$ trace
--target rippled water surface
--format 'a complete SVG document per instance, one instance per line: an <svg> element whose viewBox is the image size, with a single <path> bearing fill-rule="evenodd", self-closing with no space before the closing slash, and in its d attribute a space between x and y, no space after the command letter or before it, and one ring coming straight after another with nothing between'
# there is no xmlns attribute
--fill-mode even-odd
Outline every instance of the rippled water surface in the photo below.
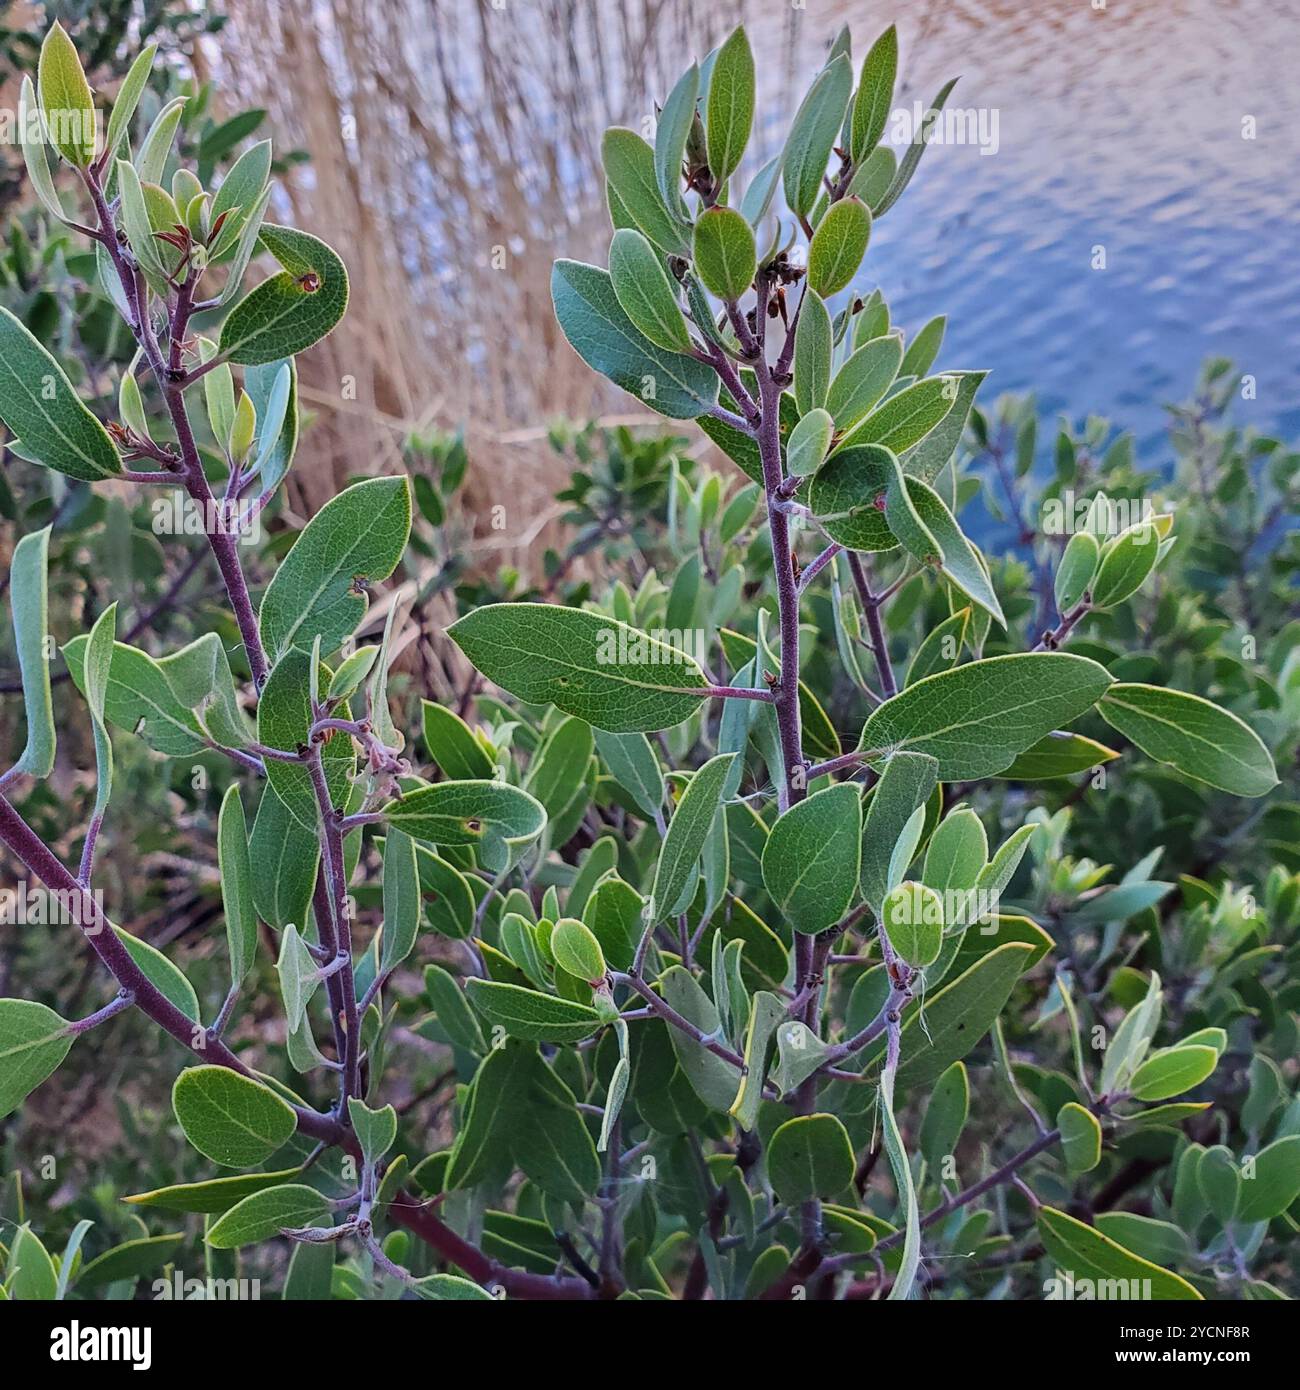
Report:
<svg viewBox="0 0 1300 1390"><path fill-rule="evenodd" d="M783 5L759 4L750 22L757 42L795 39L792 80L805 82L821 45L844 19L854 28L856 54L891 17L898 20L903 57L901 101L929 100L948 76L962 74L949 104L997 114L997 153L968 146L930 147L904 200L876 228L862 287L880 282L899 322L911 332L935 312L950 316L940 367L991 367L986 393L1035 389L1045 410L1103 414L1135 432L1140 450L1153 459L1164 454L1161 403L1187 397L1201 360L1224 354L1257 379L1257 399L1237 407L1240 420L1293 437L1300 432L1300 50L1300 7L1285 0L1111 0L1099 11L1086 0L947 0L946 4L820 4L794 17ZM1103 247L1105 270L1092 268Z"/></svg>

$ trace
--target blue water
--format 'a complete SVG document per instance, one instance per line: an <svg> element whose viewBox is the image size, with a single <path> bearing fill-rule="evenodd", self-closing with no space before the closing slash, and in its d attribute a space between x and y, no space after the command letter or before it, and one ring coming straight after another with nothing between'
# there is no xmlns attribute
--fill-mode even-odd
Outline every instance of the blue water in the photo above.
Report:
<svg viewBox="0 0 1300 1390"><path fill-rule="evenodd" d="M891 17L900 25L900 103L927 102L946 78L962 74L949 106L997 109L998 151L984 156L972 145L930 146L904 199L876 225L861 287L879 284L909 334L937 312L949 315L948 334L938 367L993 369L980 397L987 403L1001 392L1035 390L1042 410L1078 419L1095 412L1134 432L1140 456L1152 464L1168 458L1162 403L1188 398L1200 363L1209 355L1225 355L1256 379L1256 400L1237 403L1235 419L1293 440L1300 432L1300 279L1296 269L1300 197L1300 7L1285 0L1112 0L1098 12L1085 0L952 0L940 5L821 4L811 0L800 21L793 80L804 83L821 45L846 18L855 34L855 60ZM759 0L752 23L788 22L788 8ZM1091 268L1097 246L1105 248L1106 269ZM1245 118L1254 120L1254 138L1242 138Z"/></svg>

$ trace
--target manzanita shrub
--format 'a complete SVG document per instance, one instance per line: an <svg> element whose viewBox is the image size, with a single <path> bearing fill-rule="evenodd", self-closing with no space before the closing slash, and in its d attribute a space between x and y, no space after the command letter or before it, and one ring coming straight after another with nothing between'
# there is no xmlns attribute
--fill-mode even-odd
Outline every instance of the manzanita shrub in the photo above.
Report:
<svg viewBox="0 0 1300 1390"><path fill-rule="evenodd" d="M152 55L129 73L103 134L74 46L56 26L23 93L30 178L49 212L91 239L104 284L139 346L108 427L83 406L55 359L10 313L0 314L0 413L21 455L75 479L178 488L218 562L242 651L213 632L162 656L118 639L114 606L60 648L93 737L99 780L78 866L70 870L13 803L55 765L45 530L22 537L9 580L28 738L0 787L0 840L31 877L63 897L118 993L77 1021L29 999L0 1001L0 1115L9 1114L101 1024L137 1008L190 1053L170 1099L203 1175L127 1197L155 1227L97 1254L85 1221L55 1255L28 1223L8 1243L5 1290L16 1299L119 1290L177 1258L201 1222L207 1272L279 1270L284 1297L550 1298L1034 1296L1097 1285L1152 1299L1267 1296L1300 1188L1300 1116L1275 1065L1253 1077L1247 1153L1180 1134L1208 1108L1198 1096L1231 1046L1251 1051L1257 1021L1232 984L1278 963L1232 889L1192 880L1172 1002L1157 970L1130 966L1099 983L1079 951L1110 957L1168 894L1150 855L1120 871L1063 852L1070 810L1039 811L1032 788L1064 777L1150 767L1191 798L1263 798L1278 782L1268 746L1237 714L1161 679L1119 679L1121 658L1079 631L1135 602L1179 555L1172 511L1120 526L1097 504L1056 553L1041 603L1004 608L989 565L954 517L970 494L953 462L968 427L999 449L974 401L983 371L931 373L943 325L904 344L882 295L846 299L871 235L915 174L924 139L896 155L880 143L893 97L897 40L887 29L856 71L842 33L793 119L782 153L737 186L755 115L754 60L743 28L684 75L663 102L653 146L629 129L605 133L610 268L557 261L552 287L560 328L586 362L665 417L695 421L747 477L735 494L710 472L693 491L668 478L669 531L686 554L669 587L648 573L581 603L497 602L466 610L448 632L480 674L459 707L423 702L423 765L394 722L388 686L395 604L378 645L355 642L371 589L403 565L412 511L405 477L370 478L343 491L304 526L255 603L245 576L238 530L266 507L291 464L299 430L293 357L332 330L348 303L343 262L315 236L267 223L269 148L250 149L212 191L182 168L163 186L178 111L165 107L131 156L130 129ZM220 751L231 772L212 830L226 924L229 991L205 1000L172 960L105 916L94 889L98 829L113 813L113 730L172 760ZM451 1130L417 1128L393 1106L406 1035L437 1051L456 1083ZM620 528L611 495L665 490L654 446L569 492L592 549ZM1143 1212L1107 1210L1117 1148L1146 1133L1164 1182ZM275 936L281 1041L236 1048L226 1039L267 969L266 932ZM1283 868L1268 877L1267 915L1294 946L1300 883ZM901 661L896 606L904 597L926 627ZM1006 1115L982 1146L963 1138L972 1109ZM972 803L989 787L1030 789L998 800L993 836ZM282 268L241 297L241 280L258 250ZM813 690L851 690L847 735ZM75 212L55 184L49 143L75 174ZM1035 917L1075 912L1069 952Z"/></svg>

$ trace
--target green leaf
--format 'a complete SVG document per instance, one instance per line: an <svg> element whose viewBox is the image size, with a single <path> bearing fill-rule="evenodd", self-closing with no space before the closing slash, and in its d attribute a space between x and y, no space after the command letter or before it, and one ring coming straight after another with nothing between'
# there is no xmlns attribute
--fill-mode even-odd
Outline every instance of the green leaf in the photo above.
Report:
<svg viewBox="0 0 1300 1390"><path fill-rule="evenodd" d="M651 820L662 809L665 791L662 770L651 744L643 733L611 733L597 728L595 732L595 744L601 760L615 781L628 792L639 809Z"/></svg>
<svg viewBox="0 0 1300 1390"><path fill-rule="evenodd" d="M10 1115L31 1091L55 1071L69 1051L73 1041L67 1021L46 1006L32 1001L3 998L0 1002L0 1119Z"/></svg>
<svg viewBox="0 0 1300 1390"><path fill-rule="evenodd" d="M168 274L161 255L162 244L155 239L154 232L162 228L154 226L149 199L137 170L126 160L118 159L116 169L120 210L120 231L125 231L130 249L150 288L158 296L165 299L168 292ZM161 213L166 206L158 196L163 192L154 185L155 207Z"/></svg>
<svg viewBox="0 0 1300 1390"><path fill-rule="evenodd" d="M727 207L718 206L705 210L696 221L693 240L693 254L696 270L705 287L724 301L737 301L751 285L757 268L757 251L754 234L749 224L739 212Z"/></svg>
<svg viewBox="0 0 1300 1390"><path fill-rule="evenodd" d="M22 145L23 156L30 182L40 201L50 213L66 223L68 219L55 186L49 160L44 121L40 114L34 84L29 76L23 76L20 86L17 112L18 124L17 135ZM101 245L95 249L107 259L107 254ZM112 270L112 280L117 281L116 272Z"/></svg>
<svg viewBox="0 0 1300 1390"><path fill-rule="evenodd" d="M181 970L156 948L120 927L114 926L113 930L143 974L171 1003L197 1025L200 1019L200 1007L195 990Z"/></svg>
<svg viewBox="0 0 1300 1390"><path fill-rule="evenodd" d="M962 439L978 389L987 375L985 370L947 373L948 380L956 383L955 399L946 415L921 441L903 452L900 460L905 474L933 483L953 457Z"/></svg>
<svg viewBox="0 0 1300 1390"><path fill-rule="evenodd" d="M980 876L977 886L990 892L1000 894L1009 885L1026 851L1035 829L1033 825L1024 825L1013 832L994 854Z"/></svg>
<svg viewBox="0 0 1300 1390"><path fill-rule="evenodd" d="M900 370L900 376L922 378L930 368L941 347L946 328L946 316L937 316L925 324L908 346Z"/></svg>
<svg viewBox="0 0 1300 1390"><path fill-rule="evenodd" d="M957 1060L939 1076L927 1101L920 1133L920 1148L932 1176L937 1181L941 1176L945 1160L954 1154L968 1117L970 1093L968 1073L964 1063Z"/></svg>
<svg viewBox="0 0 1300 1390"><path fill-rule="evenodd" d="M937 891L925 884L904 880L887 894L881 908L880 922L895 952L910 966L921 970L937 961L942 946L944 923L943 903Z"/></svg>
<svg viewBox="0 0 1300 1390"><path fill-rule="evenodd" d="M259 741L268 747L290 752L307 747L312 720L312 697L311 658L301 648L291 647L276 662L262 691L257 711ZM318 809L310 771L304 763L267 758L267 781L303 828L315 832L318 821ZM332 805L337 808L343 805L356 758L349 735L336 731L322 745L322 755L325 780ZM321 688L327 686L330 674L322 665L316 684Z"/></svg>
<svg viewBox="0 0 1300 1390"><path fill-rule="evenodd" d="M905 688L928 676L952 668L959 660L969 624L971 610L968 606L955 612L931 630L918 648L909 666L904 683Z"/></svg>
<svg viewBox="0 0 1300 1390"><path fill-rule="evenodd" d="M795 346L793 362L794 396L800 416L826 405L831 381L833 333L829 312L819 296L809 288L805 293L795 333Z"/></svg>
<svg viewBox="0 0 1300 1390"><path fill-rule="evenodd" d="M289 923L304 923L316 881L320 852L318 837L315 829L308 829L280 799L272 786L266 785L260 800L249 842L250 865L255 906L259 916L274 928L283 930Z"/></svg>
<svg viewBox="0 0 1300 1390"><path fill-rule="evenodd" d="M322 654L335 651L368 611L367 587L390 576L404 553L411 526L411 496L406 476L368 478L347 488L330 500L303 529L261 599L259 627L273 665L295 644L306 652L319 635Z"/></svg>
<svg viewBox="0 0 1300 1390"><path fill-rule="evenodd" d="M817 199L833 146L840 132L852 87L853 74L851 61L842 53L822 69L803 100L793 121L782 156L783 185L787 204L797 217L807 217Z"/></svg>
<svg viewBox="0 0 1300 1390"><path fill-rule="evenodd" d="M0 307L0 418L16 437L9 446L21 450L22 456L74 478L92 482L120 474L121 460L106 430L82 402L58 362L8 309Z"/></svg>
<svg viewBox="0 0 1300 1390"><path fill-rule="evenodd" d="M589 1036L601 1025L600 1016L589 1006L513 984L472 978L467 982L466 993L471 1003L491 1023L500 1025L509 1036L524 1040L556 1043L576 1041Z"/></svg>
<svg viewBox="0 0 1300 1390"><path fill-rule="evenodd" d="M896 28L892 24L876 40L865 58L852 114L850 150L854 163L860 166L878 145L887 124L896 77L898 52Z"/></svg>
<svg viewBox="0 0 1300 1390"><path fill-rule="evenodd" d="M1005 628L1005 617L981 557L966 537L941 497L926 482L910 476L906 480L906 488L913 510L938 545L943 559L938 569L950 583L968 597Z"/></svg>
<svg viewBox="0 0 1300 1390"><path fill-rule="evenodd" d="M892 1078L886 1073L878 1092L883 1145L888 1156L896 1187L905 1230L904 1243L899 1266L888 1296L889 1301L905 1300L910 1296L920 1262L920 1218L916 1194L908 1158L895 1116Z"/></svg>
<svg viewBox="0 0 1300 1390"><path fill-rule="evenodd" d="M85 1265L76 1276L77 1289L93 1288L127 1279L135 1279L167 1263L187 1239L183 1232L130 1240L107 1251Z"/></svg>
<svg viewBox="0 0 1300 1390"><path fill-rule="evenodd" d="M1101 549L1099 566L1091 586L1091 600L1094 608L1103 609L1114 607L1135 593L1154 568L1160 552L1161 536L1157 527L1150 521L1143 521L1127 529L1110 541Z"/></svg>
<svg viewBox="0 0 1300 1390"><path fill-rule="evenodd" d="M846 197L831 206L817 227L809 247L807 272L809 287L825 299L848 286L858 271L866 252L871 230L871 215L866 204L854 197Z"/></svg>
<svg viewBox="0 0 1300 1390"><path fill-rule="evenodd" d="M248 848L247 827L238 786L232 782L223 799L218 820L218 857L232 984L238 984L248 972L256 955L257 943L257 919L253 896L253 880Z"/></svg>
<svg viewBox="0 0 1300 1390"><path fill-rule="evenodd" d="M90 711L96 753L97 781L96 799L92 813L92 818L102 818L111 795L113 776L113 749L104 720L105 705L113 655L116 621L116 602L102 613L92 629L85 649L84 676L87 704Z"/></svg>
<svg viewBox="0 0 1300 1390"><path fill-rule="evenodd" d="M251 1194L224 1213L207 1231L206 1244L217 1249L235 1249L270 1239L283 1231L329 1224L330 1206L320 1192L303 1184L287 1184Z"/></svg>
<svg viewBox="0 0 1300 1390"><path fill-rule="evenodd" d="M1300 1194L1300 1135L1287 1135L1277 1140L1243 1162L1241 1193L1236 1219L1243 1224L1272 1220L1286 1211Z"/></svg>
<svg viewBox="0 0 1300 1390"><path fill-rule="evenodd" d="M481 1056L488 1050L477 1019L467 1003L464 993L453 977L442 966L430 965L425 968L424 981L425 989L441 1027L453 1044Z"/></svg>
<svg viewBox="0 0 1300 1390"><path fill-rule="evenodd" d="M331 1296L336 1254L336 1246L332 1243L297 1242L291 1255L281 1295L281 1301L306 1301L321 1302L328 1301ZM431 1276L437 1278L454 1276Z"/></svg>
<svg viewBox="0 0 1300 1390"><path fill-rule="evenodd" d="M294 1111L278 1094L259 1082L222 1066L204 1065L183 1070L173 1085L172 1107L189 1142L204 1155L224 1167L250 1167L266 1159L287 1141L297 1126Z"/></svg>
<svg viewBox="0 0 1300 1390"><path fill-rule="evenodd" d="M1272 757L1258 735L1237 716L1196 695L1144 684L1116 683L1099 703L1098 709L1104 720L1152 758L1171 765L1188 777L1236 795L1256 797L1266 794L1278 781Z"/></svg>
<svg viewBox="0 0 1300 1390"><path fill-rule="evenodd" d="M43 780L53 770L57 737L53 711L47 646L49 640L47 583L49 527L22 537L14 548L10 569L10 602L13 619L14 644L19 662L27 732L23 753L12 770ZM102 809L97 799L96 814ZM97 729L103 721L95 720Z"/></svg>
<svg viewBox="0 0 1300 1390"><path fill-rule="evenodd" d="M1096 1229L1054 1208L1044 1205L1038 1209L1036 1218L1039 1235L1056 1269L1076 1281L1087 1279L1096 1282L1120 1279L1128 1281L1133 1297L1144 1297L1149 1280L1150 1297L1159 1301L1199 1301L1202 1297L1193 1286L1177 1275L1138 1257Z"/></svg>
<svg viewBox="0 0 1300 1390"><path fill-rule="evenodd" d="M157 52L157 43L151 43L141 51L134 61L118 89L108 121L105 143L106 155L106 167L111 167L115 161L119 147L129 132L130 124L149 79Z"/></svg>
<svg viewBox="0 0 1300 1390"><path fill-rule="evenodd" d="M874 208L876 217L883 216L899 199L914 175L927 146L931 132L940 112L958 79L951 79L940 91L923 118L920 130L914 133L912 141L908 146L894 178L883 198Z"/></svg>
<svg viewBox="0 0 1300 1390"><path fill-rule="evenodd" d="M274 489L287 473L296 451L299 430L298 379L296 363L291 357L245 368L243 375L244 391L255 408L259 424L256 455L251 470L260 480L260 491L266 493Z"/></svg>
<svg viewBox="0 0 1300 1390"><path fill-rule="evenodd" d="M354 695L371 671L380 650L378 646L370 645L359 648L343 660L331 678L327 692L327 699L347 699ZM431 702L423 701L426 706Z"/></svg>
<svg viewBox="0 0 1300 1390"><path fill-rule="evenodd" d="M775 821L761 857L764 883L771 898L795 931L813 935L833 925L848 910L858 886L862 840L861 792L855 783L842 783L827 788L794 805Z"/></svg>
<svg viewBox="0 0 1300 1390"><path fill-rule="evenodd" d="M1093 1113L1075 1102L1069 1102L1060 1109L1057 1118L1057 1126L1061 1132L1061 1141L1067 1169L1074 1176L1089 1171L1100 1163L1102 1134L1099 1121Z"/></svg>
<svg viewBox="0 0 1300 1390"><path fill-rule="evenodd" d="M1076 774L1097 767L1119 756L1116 751L1078 734L1054 730L1021 754L997 776L1012 781L1039 781Z"/></svg>
<svg viewBox="0 0 1300 1390"><path fill-rule="evenodd" d="M361 1146L364 1159L368 1164L374 1164L390 1150L396 1139L397 1129L397 1116L393 1105L388 1105L378 1110L370 1109L358 1098L348 1098L348 1112L353 1130Z"/></svg>
<svg viewBox="0 0 1300 1390"><path fill-rule="evenodd" d="M607 271L563 258L553 266L551 288L557 320L576 353L590 366L654 410L670 418L695 419L717 402L718 378L711 368L693 358L657 347L636 328L620 304Z"/></svg>
<svg viewBox="0 0 1300 1390"><path fill-rule="evenodd" d="M814 476L809 495L809 505L822 528L831 539L850 549L867 552L883 552L897 549L899 542L886 519L883 502L898 465L887 449L871 445L835 451Z"/></svg>
<svg viewBox="0 0 1300 1390"><path fill-rule="evenodd" d="M987 862L987 838L980 817L970 808L960 808L951 812L933 832L926 854L923 876L923 882L942 896L950 891L963 893L976 886Z"/></svg>
<svg viewBox="0 0 1300 1390"><path fill-rule="evenodd" d="M953 409L959 394L959 382L955 376L941 376L914 383L888 398L845 435L840 448L850 445L877 444L899 455L919 444Z"/></svg>
<svg viewBox="0 0 1300 1390"><path fill-rule="evenodd" d="M237 1175L166 1187L142 1193L125 1196L121 1200L134 1205L181 1213L219 1214L227 1210L248 1195L282 1184L296 1176L301 1169L290 1168L273 1172Z"/></svg>
<svg viewBox="0 0 1300 1390"><path fill-rule="evenodd" d="M829 449L835 426L831 416L825 409L813 409L803 416L790 435L787 446L787 474L792 477L805 477L815 473L823 461Z"/></svg>
<svg viewBox="0 0 1300 1390"><path fill-rule="evenodd" d="M612 286L620 306L636 328L655 345L670 351L689 353L692 345L683 314L659 255L645 236L636 230L624 228L615 232L609 251L609 272Z"/></svg>
<svg viewBox="0 0 1300 1390"><path fill-rule="evenodd" d="M602 143L602 158L610 192L638 228L664 253L686 257L690 254L689 239L682 225L670 214L657 186L654 151L647 142L631 130L615 127L606 130Z"/></svg>
<svg viewBox="0 0 1300 1390"><path fill-rule="evenodd" d="M1092 583L1099 563L1100 547L1095 537L1089 531L1078 531L1071 538L1062 554L1056 573L1054 591L1058 610L1063 615L1078 604Z"/></svg>
<svg viewBox="0 0 1300 1390"><path fill-rule="evenodd" d="M58 1280L53 1261L39 1238L25 1224L20 1226L10 1249L5 1285L8 1290L8 1298L17 1302L40 1301L53 1301L57 1298Z"/></svg>
<svg viewBox="0 0 1300 1390"><path fill-rule="evenodd" d="M477 845L497 858L511 857L520 848L535 840L546 826L546 814L540 803L525 791L502 783L487 781L448 781L420 788L387 805L383 811L390 825L417 839L427 840L443 846Z"/></svg>
<svg viewBox="0 0 1300 1390"><path fill-rule="evenodd" d="M234 251L229 260L227 279L219 297L219 305L224 305L234 298L240 287L245 271L258 244L266 210L273 190L268 186L242 224ZM260 363L254 366L268 365Z"/></svg>
<svg viewBox="0 0 1300 1390"><path fill-rule="evenodd" d="M842 1122L831 1114L817 1113L788 1120L775 1131L769 1143L767 1155L768 1176L775 1194L790 1208L813 1198L833 1198L849 1186L853 1178L855 1166L852 1144Z"/></svg>
<svg viewBox="0 0 1300 1390"><path fill-rule="evenodd" d="M741 200L740 210L752 227L757 227L769 210L780 175L781 156L777 155L767 162L750 181Z"/></svg>
<svg viewBox="0 0 1300 1390"><path fill-rule="evenodd" d="M420 923L421 911L420 883L414 842L401 830L393 827L386 836L383 854L383 921L381 943L380 974L386 975L405 959L414 947Z"/></svg>
<svg viewBox="0 0 1300 1390"><path fill-rule="evenodd" d="M161 182L166 164L187 101L186 97L175 97L160 108L141 142L139 151L134 161L134 167L142 184L158 186Z"/></svg>
<svg viewBox="0 0 1300 1390"><path fill-rule="evenodd" d="M852 354L837 373L826 396L826 405L841 433L848 431L868 414L889 388L897 376L903 353L901 334L892 334L867 341Z"/></svg>
<svg viewBox="0 0 1300 1390"><path fill-rule="evenodd" d="M742 1130L753 1131L757 1124L766 1072L766 1062L773 1035L787 1013L786 1000L768 991L759 991L754 995L750 1005L742 1052L746 1069L741 1076L737 1091L728 1113L735 1119Z"/></svg>
<svg viewBox="0 0 1300 1390"><path fill-rule="evenodd" d="M1125 1087L1133 1072L1145 1056L1159 1021L1162 1008L1162 991L1159 976L1153 971L1144 999L1128 1012L1107 1047L1099 1084L1101 1094L1113 1094Z"/></svg>
<svg viewBox="0 0 1300 1390"><path fill-rule="evenodd" d="M490 778L494 770L493 761L467 724L454 711L428 700L421 700L424 741L432 759L449 779L468 780Z"/></svg>
<svg viewBox="0 0 1300 1390"><path fill-rule="evenodd" d="M272 145L270 140L264 140L247 149L230 168L213 198L209 218L211 226L226 214L218 244L217 259L227 247L232 250L238 238L239 228L258 203L269 178L272 160Z"/></svg>
<svg viewBox="0 0 1300 1390"><path fill-rule="evenodd" d="M491 680L525 702L552 705L597 727L615 733L659 730L680 723L699 708L699 698L689 692L707 683L694 658L648 635L597 613L545 604L503 603L479 607L446 629L474 665Z"/></svg>
<svg viewBox="0 0 1300 1390"><path fill-rule="evenodd" d="M425 899L425 919L432 930L453 939L463 939L472 934L476 902L466 879L457 869L426 846L416 845L421 894Z"/></svg>
<svg viewBox="0 0 1300 1390"><path fill-rule="evenodd" d="M901 752L890 758L883 767L880 778L867 804L863 827L860 884L864 898L874 910L879 908L888 890L888 871L894 846L916 810L927 801L937 782L939 766L935 758L921 753Z"/></svg>
<svg viewBox="0 0 1300 1390"><path fill-rule="evenodd" d="M801 1021L789 1021L777 1030L778 1062L772 1069L771 1078L783 1095L796 1088L825 1060L829 1047Z"/></svg>
<svg viewBox="0 0 1300 1390"><path fill-rule="evenodd" d="M494 1295L479 1285L464 1277L447 1274L433 1274L416 1280L414 1287L419 1297L433 1301L495 1301Z"/></svg>
<svg viewBox="0 0 1300 1390"><path fill-rule="evenodd" d="M993 949L952 982L926 1000L923 1027L920 1013L911 1013L901 1032L901 1058L896 1085L902 1090L927 1086L954 1062L963 1058L977 1045L1002 1010L1019 975L1034 955L1034 948L1026 943L1010 942Z"/></svg>
<svg viewBox="0 0 1300 1390"><path fill-rule="evenodd" d="M526 1059L530 1050L517 1042L491 1048L478 1069L462 1109L462 1121L446 1169L443 1189L449 1192L475 1185L491 1177L503 1180L510 1172L512 1132L523 1108L523 1081L527 1073Z"/></svg>
<svg viewBox="0 0 1300 1390"><path fill-rule="evenodd" d="M259 240L284 268L276 275L262 282L233 307L222 326L218 349L229 361L244 365L258 365L289 357L315 344L332 330L346 310L349 294L348 276L342 261L328 245L303 231L262 223Z"/></svg>
<svg viewBox="0 0 1300 1390"><path fill-rule="evenodd" d="M585 906L583 920L600 942L603 954L615 970L626 971L631 966L643 927L642 916L644 901L640 893L622 879L612 876L598 884Z"/></svg>
<svg viewBox="0 0 1300 1390"><path fill-rule="evenodd" d="M1146 1101L1164 1100L1191 1090L1213 1073L1218 1061L1218 1051L1209 1045L1176 1046L1156 1052L1138 1067L1131 1080L1129 1088L1135 1099Z"/></svg>
<svg viewBox="0 0 1300 1390"><path fill-rule="evenodd" d="M1188 1259L1191 1247L1185 1233L1172 1223L1128 1212L1101 1212L1096 1215L1096 1228L1105 1236L1139 1257L1160 1264L1176 1263Z"/></svg>
<svg viewBox="0 0 1300 1390"><path fill-rule="evenodd" d="M551 822L558 820L584 785L594 747L593 729L583 720L571 715L557 724L534 755L529 767L526 788L544 807Z"/></svg>
<svg viewBox="0 0 1300 1390"><path fill-rule="evenodd" d="M600 1133L597 1144L597 1151L602 1154L608 1150L610 1141L621 1112L631 1074L630 1064L628 1058L620 1057L614 1068L606 1095Z"/></svg>
<svg viewBox="0 0 1300 1390"><path fill-rule="evenodd" d="M670 91L659 114L654 149L654 165L657 187L665 205L671 211L677 211L682 206L681 187L681 174L687 141L695 117L700 85L699 64L693 63Z"/></svg>
<svg viewBox="0 0 1300 1390"><path fill-rule="evenodd" d="M74 44L60 24L56 21L46 34L40 50L37 73L37 83L45 126L55 147L72 164L85 169L95 158L97 124L92 94Z"/></svg>
<svg viewBox="0 0 1300 1390"><path fill-rule="evenodd" d="M1110 675L1094 661L1064 653L1021 653L975 661L923 679L877 708L865 723L859 747L893 752L908 751L926 753L938 759L940 781L972 780L996 774L1047 733L1087 711L1111 685Z"/></svg>
<svg viewBox="0 0 1300 1390"><path fill-rule="evenodd" d="M755 105L755 66L751 47L743 25L734 30L720 48L709 80L706 107L707 150L709 167L717 187L721 187L739 165L750 135Z"/></svg>
<svg viewBox="0 0 1300 1390"><path fill-rule="evenodd" d="M737 1073L734 1067L681 1030L670 1026L667 1032L678 1064L691 1088L709 1109L722 1113L728 1112L737 1094ZM673 966L663 973L659 981L661 993L669 1005L707 1036L720 1036L721 1018L713 1001L689 972L681 966Z"/></svg>
<svg viewBox="0 0 1300 1390"><path fill-rule="evenodd" d="M511 1146L517 1166L543 1191L557 1200L580 1206L594 1193L600 1179L600 1163L590 1134L579 1112L574 1094L558 1074L544 1062L535 1049L528 1049L521 1058L519 1082L523 1111L512 1123Z"/></svg>
<svg viewBox="0 0 1300 1390"><path fill-rule="evenodd" d="M550 950L559 968L577 979L594 985L603 979L606 973L606 966L599 940L583 922L573 918L561 918L555 925L550 940Z"/></svg>
<svg viewBox="0 0 1300 1390"><path fill-rule="evenodd" d="M1218 1145L1204 1152L1197 1166L1196 1179L1202 1196L1210 1212L1226 1227L1234 1221L1240 1206L1241 1176L1231 1152L1224 1145Z"/></svg>
<svg viewBox="0 0 1300 1390"><path fill-rule="evenodd" d="M676 808L662 843L656 867L649 910L649 920L658 923L672 913L683 910L678 902L691 887L710 827L720 805L726 780L737 754L730 753L716 755L694 773Z"/></svg>

